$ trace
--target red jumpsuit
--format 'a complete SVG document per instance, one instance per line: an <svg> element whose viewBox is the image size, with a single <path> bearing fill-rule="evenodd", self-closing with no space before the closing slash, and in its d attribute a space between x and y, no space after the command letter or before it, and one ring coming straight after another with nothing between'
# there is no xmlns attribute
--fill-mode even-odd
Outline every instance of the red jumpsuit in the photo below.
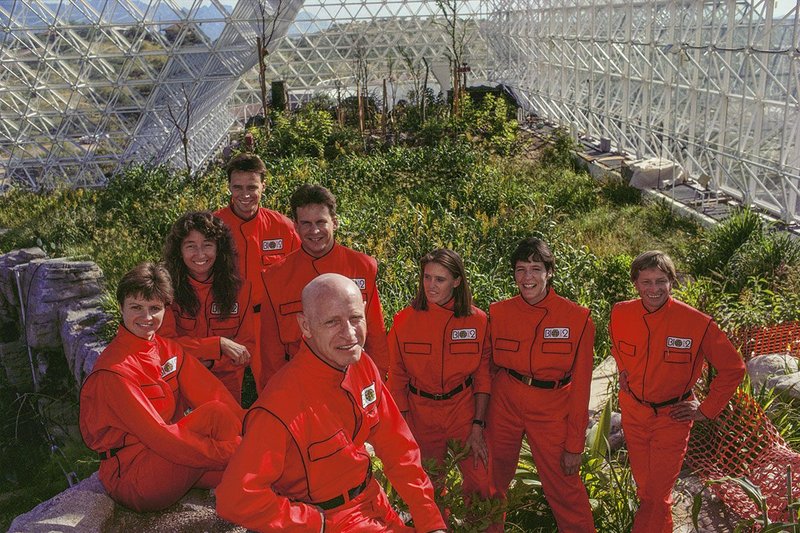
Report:
<svg viewBox="0 0 800 533"><path fill-rule="evenodd" d="M233 311L228 315L222 316L218 304L213 302L212 281L200 282L189 277L189 283L194 290L200 303L200 308L195 316L190 315L174 303L167 308L162 325L158 333L162 337L173 338L183 347L186 352L200 360L225 386L237 401L241 401L242 382L245 365L236 365L229 357L221 355L220 344L220 337L225 337L245 346L253 357L256 352L255 320L252 308L251 282L244 280L237 296Z"/></svg>
<svg viewBox="0 0 800 533"><path fill-rule="evenodd" d="M423 460L434 458L441 462L445 459L448 439L458 439L464 444L472 429L472 421L475 417L475 393L490 394L491 382L489 372L491 352L491 344L486 314L476 307L472 307L473 315L458 318L454 316L452 299L444 306L429 304L428 311L418 311L409 306L396 315L388 337L390 360L388 387L400 410L408 411L407 422L420 447ZM462 473L464 494L478 493L484 498L489 497L489 476L483 464L475 465L471 455L458 465ZM445 399L433 399L428 395L442 395L452 396Z"/></svg>
<svg viewBox="0 0 800 533"><path fill-rule="evenodd" d="M255 217L249 220L244 220L235 214L230 205L213 213L230 228L238 257L238 265L241 278L251 283L252 297L255 324L256 348L251 354L251 366L254 376L259 376L262 372L260 366L261 360L258 354L260 350L260 328L263 321L259 314L264 295L264 285L261 278L263 272L270 266L280 261L288 254L300 247L300 240L290 219L275 211L260 207Z"/></svg>
<svg viewBox="0 0 800 533"><path fill-rule="evenodd" d="M293 360L276 374L246 418L244 441L231 461L217 490L217 512L223 518L256 531L303 531L319 533L324 515L325 532L352 531L414 531L403 525L376 481L370 478L370 457L363 443L368 440L383 463L384 472L394 488L408 505L418 531L431 531L445 527L434 500L432 485L421 466L419 450L392 398L387 392L374 364L366 354L343 372L323 362L304 343Z"/></svg>
<svg viewBox="0 0 800 533"><path fill-rule="evenodd" d="M232 208L228 206L215 212L214 215L223 221L231 231L238 256L239 271L243 279L250 281L257 292L261 290L261 274L269 266L278 262L288 254L300 247L300 240L295 231L293 222L285 216L275 211L260 207L255 217L249 220L244 220L234 213Z"/></svg>
<svg viewBox="0 0 800 533"><path fill-rule="evenodd" d="M505 495L516 471L523 434L527 437L545 496L555 516L560 532L594 532L593 519L587 493L579 474L564 476L561 466L562 452L583 453L588 416L588 404L592 373L595 329L588 310L560 296L550 289L544 299L531 306L520 296L492 304L489 311L493 342L493 362L499 368L492 382L492 392L487 419L486 439L492 461L494 488L500 495Z"/></svg>
<svg viewBox="0 0 800 533"><path fill-rule="evenodd" d="M98 359L92 372L86 379L80 392L80 429L86 445L101 455L99 474L102 484L114 500L137 511L151 511L165 508L175 503L192 487L209 488L217 485L230 458L240 442L241 420L244 413L228 392L201 363L192 357L185 357L182 348L174 341L156 336L150 341L135 336L121 325L116 336ZM182 419L175 411L176 402L182 399L195 409Z"/></svg>
<svg viewBox="0 0 800 533"><path fill-rule="evenodd" d="M371 354L382 375L386 375L389 360L384 320L376 284L377 264L375 258L334 243L333 248L322 258L314 258L302 249L289 255L285 261L269 269L263 276L263 283L267 292L265 303L262 307L261 332L261 350L260 375L255 373L256 365L252 366L258 391L262 390L271 376L298 351L301 341L301 334L296 316L302 310L301 295L303 288L318 275L326 273L338 273L354 280L359 287L366 306L367 337L364 349Z"/></svg>
<svg viewBox="0 0 800 533"><path fill-rule="evenodd" d="M710 317L679 301L670 298L661 308L650 314L639 299L618 303L612 309L610 324L612 351L620 372L627 372L630 393L621 392L619 400L631 468L636 482L640 505L634 521L633 532L671 533L673 526L671 513L672 489L683 463L692 422L674 421L670 416L671 406L685 396L689 396L701 373L705 358L718 372L711 382L709 393L700 406L700 411L709 419L717 416L729 400L741 381L745 371L743 361L727 338Z"/></svg>

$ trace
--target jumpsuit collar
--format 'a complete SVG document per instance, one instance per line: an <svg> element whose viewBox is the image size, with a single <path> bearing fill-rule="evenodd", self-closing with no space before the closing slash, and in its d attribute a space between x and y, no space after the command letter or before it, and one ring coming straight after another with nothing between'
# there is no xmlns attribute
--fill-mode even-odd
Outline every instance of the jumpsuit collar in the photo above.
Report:
<svg viewBox="0 0 800 533"><path fill-rule="evenodd" d="M429 310L436 311L445 311L451 313L454 311L455 301L455 297L454 295L443 305L436 304L434 303L428 302L428 306Z"/></svg>
<svg viewBox="0 0 800 533"><path fill-rule="evenodd" d="M639 300L644 316L658 316L672 307L674 302L673 298L670 294L665 302L662 306L656 310L651 312L647 310L641 298Z"/></svg>
<svg viewBox="0 0 800 533"><path fill-rule="evenodd" d="M556 297L556 293L552 287L549 287L546 294L544 298L538 302L534 304L529 304L519 293L516 297L523 308L531 309L538 308L542 308L549 307Z"/></svg>
<svg viewBox="0 0 800 533"><path fill-rule="evenodd" d="M294 358L301 358L306 372L306 377L311 379L334 382L338 384L346 377L349 369L341 370L331 365L319 357L310 347L303 338L300 351Z"/></svg>
<svg viewBox="0 0 800 533"><path fill-rule="evenodd" d="M336 240L334 234L334 240L333 245L329 251L319 257L315 257L308 253L301 243L300 249L303 254L306 255L311 262L321 261L330 257L335 257L339 250L340 246Z"/></svg>

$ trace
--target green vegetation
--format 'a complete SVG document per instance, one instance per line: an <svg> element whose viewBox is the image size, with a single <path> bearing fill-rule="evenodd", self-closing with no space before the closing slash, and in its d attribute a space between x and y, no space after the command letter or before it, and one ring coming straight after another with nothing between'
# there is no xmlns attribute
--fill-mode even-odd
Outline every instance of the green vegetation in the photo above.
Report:
<svg viewBox="0 0 800 533"><path fill-rule="evenodd" d="M388 326L394 314L409 303L415 289L418 257L438 246L452 247L464 257L477 305L483 307L516 293L507 257L518 239L534 234L551 243L557 258L554 286L559 293L591 308L597 330L596 359L608 356L607 323L612 303L634 296L627 274L632 258L644 249L659 248L672 255L687 281L678 291L679 297L713 315L727 330L800 318L800 249L797 244L775 233L754 214L746 211L710 232L671 212L667 204L641 202L639 192L613 180L601 183L573 167L569 138L561 135L551 147L532 158L503 101L488 95L480 105L462 102L462 116L448 117L445 102L432 102L428 120L422 125L412 106L396 122L409 127L398 144L363 137L353 128L340 127L323 105L309 106L295 115L275 114L270 138L254 129L255 147L270 167L263 204L286 213L290 194L300 183L313 182L327 186L338 196L340 217L339 242L377 257L379 265L379 286ZM45 195L14 189L0 199L0 226L10 230L0 236L0 252L39 244L52 256L76 256L94 259L103 268L109 289L138 261L158 259L166 229L187 209L216 209L227 202L226 179L220 166L194 178L165 168L133 167L116 177L103 190L58 190ZM585 457L583 475L602 531L626 531L635 508L635 497L624 454L610 457L598 443ZM531 459L523 454L517 482L508 505L509 521L523 531L555 528L542 496ZM31 489L24 498L0 499L0 523L52 494ZM447 500L457 527L462 517L484 517L498 510L492 503L483 502L468 510L460 502ZM3 431L3 452L23 442L14 431ZM14 479L0 480L0 491L15 490ZM15 416L13 408L2 411L5 428ZM446 468L448 483L460 482L450 467ZM49 486L55 493L67 485L51 480ZM52 470L51 460L41 459L36 463ZM12 397L2 405L15 405Z"/></svg>

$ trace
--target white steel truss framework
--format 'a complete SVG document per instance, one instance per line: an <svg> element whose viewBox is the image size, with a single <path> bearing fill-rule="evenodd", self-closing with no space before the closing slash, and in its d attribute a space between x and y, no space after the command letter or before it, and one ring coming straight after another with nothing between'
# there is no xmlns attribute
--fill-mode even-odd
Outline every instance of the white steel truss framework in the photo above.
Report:
<svg viewBox="0 0 800 533"><path fill-rule="evenodd" d="M440 5L432 0L175 0L0 0L0 183L19 182L35 188L103 183L123 162L140 161L184 163L180 126L187 130L189 163L196 169L215 151L236 119L258 111L255 44L260 12L277 19L269 48L269 79L283 79L294 93L347 91L355 86L359 64L368 66L365 82L375 95L386 79L394 99L406 97L413 71L428 61L434 85L447 89L451 47ZM674 159L691 175L709 181L711 187L768 210L788 222L800 220L800 21L797 1L683 0L444 0L455 9L465 34L463 61L471 65L471 82L486 79L511 85L529 111L600 138L610 138L617 149L641 158L659 156Z"/></svg>
<svg viewBox="0 0 800 533"><path fill-rule="evenodd" d="M573 126L597 138L610 138L617 149L640 158L658 156L677 160L690 175L709 182L709 186L764 209L788 223L800 222L800 27L797 2L717 0L713 1L488 0L491 78L513 86L532 111L566 126Z"/></svg>

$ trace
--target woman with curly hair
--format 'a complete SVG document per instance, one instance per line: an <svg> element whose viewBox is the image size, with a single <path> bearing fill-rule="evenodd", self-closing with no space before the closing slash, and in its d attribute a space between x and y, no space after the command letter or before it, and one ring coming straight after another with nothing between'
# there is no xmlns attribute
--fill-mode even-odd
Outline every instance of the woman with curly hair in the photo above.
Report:
<svg viewBox="0 0 800 533"><path fill-rule="evenodd" d="M232 394L240 402L244 368L256 350L256 342L251 283L239 277L236 254L230 230L224 223L209 212L188 212L175 222L166 239L163 254L164 263L173 279L175 294L159 334L166 337L175 337L188 353L201 360Z"/></svg>

